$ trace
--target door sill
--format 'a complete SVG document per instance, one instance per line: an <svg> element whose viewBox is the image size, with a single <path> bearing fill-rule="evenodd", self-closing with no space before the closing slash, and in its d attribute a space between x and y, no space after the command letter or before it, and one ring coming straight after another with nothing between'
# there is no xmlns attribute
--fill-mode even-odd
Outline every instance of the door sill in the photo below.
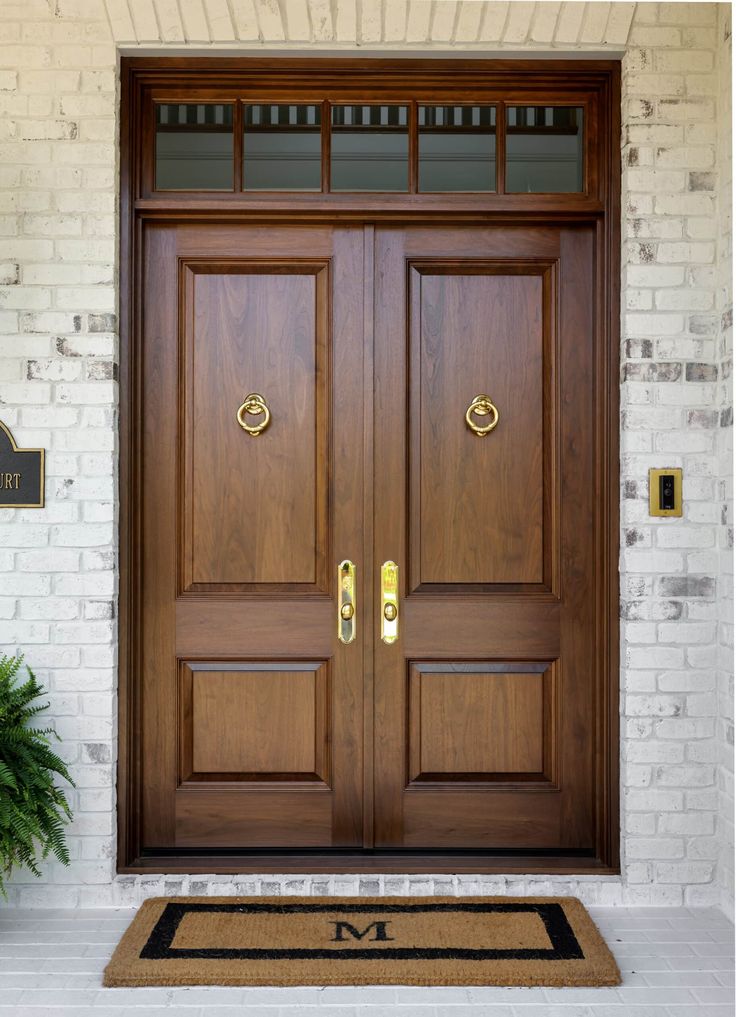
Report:
<svg viewBox="0 0 736 1017"><path fill-rule="evenodd" d="M216 874L293 873L312 874L341 873L366 874L507 874L601 876L618 876L621 870L587 853L442 852L336 851L237 852L204 854L192 853L145 853L125 865L118 866L118 874L160 873L169 874Z"/></svg>

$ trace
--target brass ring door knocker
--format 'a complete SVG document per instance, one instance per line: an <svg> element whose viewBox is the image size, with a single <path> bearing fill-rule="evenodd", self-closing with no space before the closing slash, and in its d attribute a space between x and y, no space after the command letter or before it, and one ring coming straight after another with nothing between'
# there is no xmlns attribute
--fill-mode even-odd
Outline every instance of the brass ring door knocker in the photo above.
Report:
<svg viewBox="0 0 736 1017"><path fill-rule="evenodd" d="M499 418L499 412L488 395L477 395L473 399L468 407L465 416L465 421L469 429L479 436L484 436L491 432L497 425ZM480 417L490 416L490 420L487 424L482 426L473 419L474 414Z"/></svg>
<svg viewBox="0 0 736 1017"><path fill-rule="evenodd" d="M240 425L246 432L252 436L257 436L263 432L269 425L271 418L271 414L265 401L264 397L257 393L250 393L245 398L237 412L237 420ZM256 416L263 415L263 419L256 424L248 424L244 417L245 414Z"/></svg>

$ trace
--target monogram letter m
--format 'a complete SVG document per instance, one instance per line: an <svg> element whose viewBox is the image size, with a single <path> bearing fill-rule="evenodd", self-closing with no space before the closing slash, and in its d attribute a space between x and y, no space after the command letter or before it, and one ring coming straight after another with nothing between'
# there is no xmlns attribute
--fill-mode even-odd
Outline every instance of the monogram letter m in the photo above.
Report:
<svg viewBox="0 0 736 1017"><path fill-rule="evenodd" d="M393 941L393 937L388 936L386 929L389 922L385 921L376 921L370 924L361 932L353 925L345 921L338 921L330 923L335 926L335 934L332 941L339 942L347 941L344 933L348 933L353 939L362 940L366 937L371 930L375 930L375 935L368 941Z"/></svg>

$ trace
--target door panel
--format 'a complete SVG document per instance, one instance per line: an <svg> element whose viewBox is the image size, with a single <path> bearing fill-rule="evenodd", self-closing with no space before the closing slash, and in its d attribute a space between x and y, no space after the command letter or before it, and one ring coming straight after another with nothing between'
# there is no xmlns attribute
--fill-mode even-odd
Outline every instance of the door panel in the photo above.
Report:
<svg viewBox="0 0 736 1017"><path fill-rule="evenodd" d="M328 712L328 668L326 662L287 662L269 665L265 662L183 662L182 669L180 734L182 751L181 770L182 782L207 779L249 781L304 780L328 782L329 717Z"/></svg>
<svg viewBox="0 0 736 1017"><path fill-rule="evenodd" d="M545 577L543 546L545 507L544 411L550 395L545 382L545 325L548 336L551 301L542 298L550 267L533 265L461 263L450 266L438 262L410 262L411 368L415 381L410 415L409 455L414 467L409 516L412 590L438 584L542 584ZM502 426L470 442L466 415L472 398L485 393L502 409ZM490 419L471 415L471 422L483 426Z"/></svg>
<svg viewBox="0 0 736 1017"><path fill-rule="evenodd" d="M375 644L375 781L376 845L382 848L592 849L594 836L592 799L594 634L593 445L591 432L594 353L592 232L587 229L386 229L376 233L375 354L375 500L380 509L376 530L376 562L391 559L399 564L399 641ZM497 427L480 437L467 426L465 412L478 393L490 396L499 413Z"/></svg>
<svg viewBox="0 0 736 1017"><path fill-rule="evenodd" d="M410 665L409 734L410 782L420 780L446 783L450 781L495 782L543 776L545 755L550 752L554 736L549 724L549 699L553 691L548 680L551 665L534 663L522 664L512 663L492 665L415 662Z"/></svg>
<svg viewBox="0 0 736 1017"><path fill-rule="evenodd" d="M328 436L326 411L330 386L327 331L328 268L325 262L232 262L183 263L184 317L185 463L188 468L183 504L185 508L184 589L199 592L206 589L287 584L327 590L327 472L322 466L327 462ZM233 427L234 412L257 384L272 415L265 431L248 441L240 427ZM289 533L288 554L283 543Z"/></svg>
<svg viewBox="0 0 736 1017"><path fill-rule="evenodd" d="M144 606L141 636L145 706L143 713L143 843L145 849L347 847L362 843L363 628L349 647L337 642L337 562L360 554L363 524L362 479L363 231L348 229L181 225L146 229L142 362L143 397L146 408L142 487L144 493L142 575ZM247 394L260 393L272 416L260 434L247 434L236 416ZM265 422L265 413L243 416L250 425ZM366 573L358 560L359 582Z"/></svg>

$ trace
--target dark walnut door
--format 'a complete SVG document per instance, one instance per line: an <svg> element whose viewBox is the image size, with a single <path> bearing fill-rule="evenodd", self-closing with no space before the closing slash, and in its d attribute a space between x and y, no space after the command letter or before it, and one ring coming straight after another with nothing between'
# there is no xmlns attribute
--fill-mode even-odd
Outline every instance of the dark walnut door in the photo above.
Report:
<svg viewBox="0 0 736 1017"><path fill-rule="evenodd" d="M595 611L593 374L594 368L594 251L592 230L585 228L383 229L376 232L375 347L375 574L386 559L398 564L398 639L391 644L375 638L375 844L377 848L591 850L594 837Z"/></svg>
<svg viewBox="0 0 736 1017"><path fill-rule="evenodd" d="M594 365L594 236L591 228L230 226L150 225L145 234L141 368L143 418L140 534L142 842L146 851L336 849L593 852L595 824L596 645ZM346 558L358 566L353 642L339 641L338 566ZM393 561L395 585L381 585L382 563ZM364 412L364 392L373 388L375 413ZM375 746L364 748L364 732L373 728Z"/></svg>
<svg viewBox="0 0 736 1017"><path fill-rule="evenodd" d="M362 478L363 236L359 229L217 226L148 226L145 237L141 377L143 406L140 586L142 591L142 842L146 850L351 847L362 844L363 626L349 646L337 641L337 563L358 556L363 534Z"/></svg>

